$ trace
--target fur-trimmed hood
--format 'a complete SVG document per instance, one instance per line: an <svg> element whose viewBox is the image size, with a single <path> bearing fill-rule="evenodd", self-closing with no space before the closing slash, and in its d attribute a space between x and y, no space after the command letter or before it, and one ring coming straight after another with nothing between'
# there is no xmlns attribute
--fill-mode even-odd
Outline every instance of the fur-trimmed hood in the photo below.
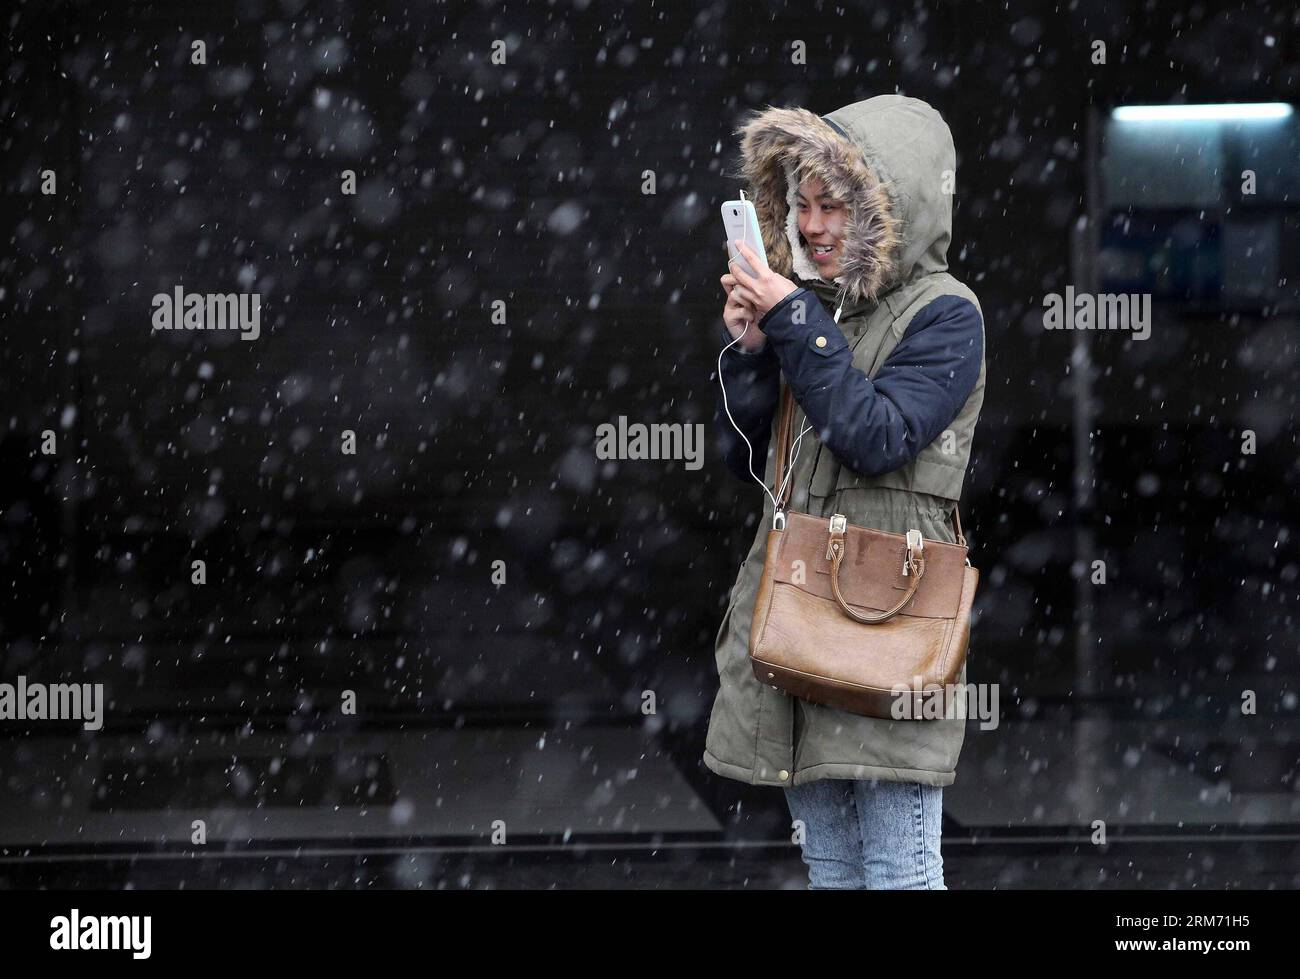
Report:
<svg viewBox="0 0 1300 979"><path fill-rule="evenodd" d="M855 309L874 302L915 275L946 270L952 223L952 187L955 180L956 158L951 132L939 113L923 100L897 95L884 95L853 103L820 117L807 109L768 106L755 112L735 131L741 142L740 178L746 182L756 210L770 267L782 275L831 289L818 273L797 226L796 194L799 182L811 176L820 177L830 195L849 205L840 275L835 278L836 297Z"/></svg>

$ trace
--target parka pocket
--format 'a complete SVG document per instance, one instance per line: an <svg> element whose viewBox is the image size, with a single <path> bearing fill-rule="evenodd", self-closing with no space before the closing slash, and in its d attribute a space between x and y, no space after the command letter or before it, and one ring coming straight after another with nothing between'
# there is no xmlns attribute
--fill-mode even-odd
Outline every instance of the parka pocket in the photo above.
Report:
<svg viewBox="0 0 1300 979"><path fill-rule="evenodd" d="M728 603L715 638L715 653L720 650L723 637L729 624L731 614L736 604L737 596L747 562L747 559L742 562L738 571L736 581L731 589Z"/></svg>
<svg viewBox="0 0 1300 979"><path fill-rule="evenodd" d="M732 609L734 606L734 600L728 604L723 616L715 638L715 653L720 649L722 638L728 626Z"/></svg>

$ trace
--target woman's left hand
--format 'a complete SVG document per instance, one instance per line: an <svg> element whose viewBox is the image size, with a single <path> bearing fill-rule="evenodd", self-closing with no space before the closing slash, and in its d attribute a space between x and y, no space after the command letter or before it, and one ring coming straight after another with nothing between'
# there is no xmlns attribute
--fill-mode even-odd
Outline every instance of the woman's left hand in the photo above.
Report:
<svg viewBox="0 0 1300 979"><path fill-rule="evenodd" d="M798 287L794 282L762 266L757 254L745 242L737 242L736 246L751 267L758 270L757 276L749 276L735 259L727 263L736 281L737 297L754 308L756 319L760 321L769 310Z"/></svg>

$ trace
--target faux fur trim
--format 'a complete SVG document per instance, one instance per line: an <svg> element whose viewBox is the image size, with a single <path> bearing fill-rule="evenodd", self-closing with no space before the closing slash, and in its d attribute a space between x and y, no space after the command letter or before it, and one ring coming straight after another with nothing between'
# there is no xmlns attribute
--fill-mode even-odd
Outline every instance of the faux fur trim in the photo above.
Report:
<svg viewBox="0 0 1300 979"><path fill-rule="evenodd" d="M845 227L839 284L848 301L874 300L895 272L895 253L902 238L886 187L868 167L861 148L838 133L818 115L804 108L784 108L769 106L753 114L735 133L741 140L740 178L748 184L759 222L770 267L779 274L813 280L820 276L804 245L800 245L795 204L798 184L812 175L821 179L830 196L847 204L850 213Z"/></svg>

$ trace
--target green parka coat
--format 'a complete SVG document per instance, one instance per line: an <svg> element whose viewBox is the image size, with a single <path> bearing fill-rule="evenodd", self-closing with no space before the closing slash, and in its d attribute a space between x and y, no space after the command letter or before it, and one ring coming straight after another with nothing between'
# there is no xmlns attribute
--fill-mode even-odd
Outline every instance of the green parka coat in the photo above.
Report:
<svg viewBox="0 0 1300 979"><path fill-rule="evenodd" d="M741 127L741 172L756 207L770 268L814 292L830 312L841 308L837 326L852 349L852 365L873 379L918 312L942 296L967 300L979 314L979 380L946 429L900 468L872 476L848 468L825 447L814 429L804 437L793 472L791 509L816 515L845 514L850 523L901 533L917 527L928 540L956 541L950 515L960 495L985 386L982 313L973 292L947 272L956 163L953 139L942 117L924 101L890 94L854 103L821 117L805 109L767 107ZM867 717L797 699L755 678L747 655L750 630L773 508L765 496L764 514L736 580L717 636L715 653L720 685L710 716L703 761L714 773L753 784L786 787L825 778L877 779L943 786L952 783L965 732L964 719L893 720ZM798 231L794 193L800 179L820 176L829 195L849 205L839 275L833 283L820 278ZM771 487L774 461L769 450L765 478ZM806 420L801 408L794 413L796 434Z"/></svg>

